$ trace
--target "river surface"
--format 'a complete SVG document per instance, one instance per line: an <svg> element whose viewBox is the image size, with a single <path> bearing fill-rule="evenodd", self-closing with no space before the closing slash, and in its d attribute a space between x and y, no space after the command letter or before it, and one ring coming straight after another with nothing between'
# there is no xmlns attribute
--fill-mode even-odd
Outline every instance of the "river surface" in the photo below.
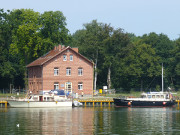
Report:
<svg viewBox="0 0 180 135"><path fill-rule="evenodd" d="M175 135L180 135L180 110L177 108L126 108L104 107L84 107L74 108L68 107L70 108L0 108L0 135L89 135L98 134L103 135L107 134L118 135Z"/></svg>

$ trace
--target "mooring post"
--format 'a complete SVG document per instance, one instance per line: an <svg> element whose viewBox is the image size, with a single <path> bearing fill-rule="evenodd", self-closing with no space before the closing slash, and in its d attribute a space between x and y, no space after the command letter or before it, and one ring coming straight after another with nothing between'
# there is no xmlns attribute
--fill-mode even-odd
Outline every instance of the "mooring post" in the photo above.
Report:
<svg viewBox="0 0 180 135"><path fill-rule="evenodd" d="M5 108L7 108L7 100L5 103Z"/></svg>

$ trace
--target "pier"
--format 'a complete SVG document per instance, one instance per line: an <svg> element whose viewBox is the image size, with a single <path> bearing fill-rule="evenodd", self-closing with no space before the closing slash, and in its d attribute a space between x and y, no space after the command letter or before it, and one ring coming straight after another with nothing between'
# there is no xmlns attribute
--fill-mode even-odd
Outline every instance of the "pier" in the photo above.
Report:
<svg viewBox="0 0 180 135"><path fill-rule="evenodd" d="M81 100L77 100L77 101L82 103L84 107L89 106L90 107L99 106L103 107L101 106L114 106L114 101L112 100L106 100L108 99L102 100L93 100L83 99L79 99Z"/></svg>
<svg viewBox="0 0 180 135"><path fill-rule="evenodd" d="M2 108L4 103L4 107L7 108L7 106L8 102L6 101L0 101L0 105Z"/></svg>

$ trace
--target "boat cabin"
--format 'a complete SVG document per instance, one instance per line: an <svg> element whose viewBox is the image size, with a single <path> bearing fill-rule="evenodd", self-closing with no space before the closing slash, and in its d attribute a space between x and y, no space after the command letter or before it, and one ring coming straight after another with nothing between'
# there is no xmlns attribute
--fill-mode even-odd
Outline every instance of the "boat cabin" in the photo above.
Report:
<svg viewBox="0 0 180 135"><path fill-rule="evenodd" d="M39 95L30 95L29 97L29 101L61 101L68 98L67 97L65 94L64 90L51 90L51 91L43 93L42 90Z"/></svg>
<svg viewBox="0 0 180 135"><path fill-rule="evenodd" d="M147 93L143 93L141 94L141 98L154 99L171 99L172 98L172 94L168 92L149 92Z"/></svg>

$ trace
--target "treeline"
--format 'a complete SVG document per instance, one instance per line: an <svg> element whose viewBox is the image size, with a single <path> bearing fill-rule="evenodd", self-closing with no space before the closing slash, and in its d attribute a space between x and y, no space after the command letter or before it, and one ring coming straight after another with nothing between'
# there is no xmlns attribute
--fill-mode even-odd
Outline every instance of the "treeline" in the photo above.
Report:
<svg viewBox="0 0 180 135"><path fill-rule="evenodd" d="M147 90L155 88L160 91L161 87L161 65L163 62L165 81L165 90L169 87L176 90L180 90L180 84L179 80L180 76L180 38L172 41L164 34L149 33L139 37L131 33L126 32L120 28L116 29L110 25L105 23L100 23L95 20L89 23L83 25L82 29L76 31L72 36L66 26L66 19L61 11L48 11L41 14L30 9L24 9L9 11L5 11L1 8L0 13L0 88L9 88L11 83L16 88L21 87L25 87L26 81L26 65L49 51L56 45L60 44L69 45L73 47L79 47L79 52L95 63L95 75L94 73L95 82L94 89L102 88L102 86L108 86L109 88L122 89L128 91L132 89L136 89Z"/></svg>

